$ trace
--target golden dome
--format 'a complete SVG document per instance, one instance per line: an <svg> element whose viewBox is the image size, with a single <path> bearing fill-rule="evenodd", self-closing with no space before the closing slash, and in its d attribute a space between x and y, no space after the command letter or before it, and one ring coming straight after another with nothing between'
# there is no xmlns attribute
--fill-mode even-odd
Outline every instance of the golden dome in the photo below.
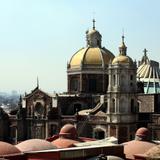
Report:
<svg viewBox="0 0 160 160"><path fill-rule="evenodd" d="M111 52L103 47L101 47L102 36L101 35L95 28L95 21L93 18L93 27L92 29L87 31L86 34L87 47L81 49L72 56L68 65L68 68L71 69L75 69L83 67L90 67L88 66L97 67L102 67L109 64L112 60L113 60L114 56Z"/></svg>
<svg viewBox="0 0 160 160"><path fill-rule="evenodd" d="M128 56L122 55L118 55L120 56L115 57L112 62L112 64L133 64L133 60Z"/></svg>
<svg viewBox="0 0 160 160"><path fill-rule="evenodd" d="M99 65L97 66L108 65L111 59L112 61L114 57L114 56L110 51L104 48L95 47L91 48L92 47L86 47L88 48L83 48L81 49L73 55L71 59L69 64L69 68L79 68L84 65Z"/></svg>

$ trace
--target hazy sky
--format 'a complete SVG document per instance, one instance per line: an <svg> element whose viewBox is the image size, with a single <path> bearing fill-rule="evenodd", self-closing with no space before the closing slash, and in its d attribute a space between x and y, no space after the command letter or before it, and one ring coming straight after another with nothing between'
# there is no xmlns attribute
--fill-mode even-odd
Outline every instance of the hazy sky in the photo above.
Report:
<svg viewBox="0 0 160 160"><path fill-rule="evenodd" d="M102 35L102 44L108 49L116 55L118 55L118 48L121 41L122 30L124 27L125 41L128 48L128 55L134 59L140 60L143 54L143 50L146 46L149 58L159 62L160 46L160 0L0 0L0 71L1 75L0 86L0 91L7 91L16 90L23 93L24 91L28 92L36 87L36 80L38 75L40 83L40 88L47 92L51 92L55 91L59 92L66 91L67 85L67 77L66 70L67 62L75 52L86 45L85 36L85 31L92 27L93 12L95 11L96 27Z"/></svg>

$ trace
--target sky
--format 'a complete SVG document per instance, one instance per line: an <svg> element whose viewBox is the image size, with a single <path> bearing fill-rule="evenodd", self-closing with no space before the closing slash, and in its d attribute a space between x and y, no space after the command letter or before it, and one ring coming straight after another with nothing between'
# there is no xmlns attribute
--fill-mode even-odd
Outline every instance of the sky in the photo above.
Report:
<svg viewBox="0 0 160 160"><path fill-rule="evenodd" d="M122 30L124 30L125 40L127 47L127 54L134 60L140 60L143 55L143 49L147 47L148 53L148 57L153 60L160 61L159 57L160 49L160 9L160 0L78 0L8 0L0 0L0 72L1 76L0 85L0 92L9 92L15 89L19 93L29 92L36 87L37 79L37 75L39 80L40 88L47 92L63 92L67 91L67 75L66 71L67 67L67 63L75 52L86 45L85 31L92 28L92 22L93 16L96 20L96 28L102 35L102 45L111 51L115 56L119 54L118 49L121 42Z"/></svg>

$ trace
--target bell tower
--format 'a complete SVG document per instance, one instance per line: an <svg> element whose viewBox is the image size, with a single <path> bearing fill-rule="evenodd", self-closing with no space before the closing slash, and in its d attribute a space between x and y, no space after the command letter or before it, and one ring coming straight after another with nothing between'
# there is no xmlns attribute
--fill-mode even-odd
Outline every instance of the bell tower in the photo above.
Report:
<svg viewBox="0 0 160 160"><path fill-rule="evenodd" d="M120 47L119 48L119 55L113 59L112 64L109 65L109 77L108 98L108 103L107 120L109 124L108 128L109 134L109 136L113 136L117 137L120 143L130 140L134 135L134 133L136 129L136 105L137 107L136 98L136 67L136 63L132 61L132 59L126 54L127 48L124 42L124 36L122 36L122 43Z"/></svg>

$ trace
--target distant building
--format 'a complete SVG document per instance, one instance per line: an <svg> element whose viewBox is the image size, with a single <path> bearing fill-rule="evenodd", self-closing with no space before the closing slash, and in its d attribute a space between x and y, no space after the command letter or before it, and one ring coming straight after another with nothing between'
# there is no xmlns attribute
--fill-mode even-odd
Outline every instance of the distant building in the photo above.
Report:
<svg viewBox="0 0 160 160"><path fill-rule="evenodd" d="M151 60L150 61L147 55L147 51L148 50L144 49L144 56L143 56L141 61L139 61L139 66L137 71L137 75L138 79L144 83L144 90L145 94L158 93L160 93L160 74L159 63L155 61Z"/></svg>
<svg viewBox="0 0 160 160"><path fill-rule="evenodd" d="M148 50L144 49L144 55L139 63L139 66L137 72L137 78L142 82L143 82L145 94L138 94L138 100L137 98L138 104L139 115L138 118L138 125L139 127L142 126L148 127L152 132L152 138L157 140L160 139L160 120L159 122L160 116L160 72L159 63L155 61L149 59L147 55L147 51Z"/></svg>

